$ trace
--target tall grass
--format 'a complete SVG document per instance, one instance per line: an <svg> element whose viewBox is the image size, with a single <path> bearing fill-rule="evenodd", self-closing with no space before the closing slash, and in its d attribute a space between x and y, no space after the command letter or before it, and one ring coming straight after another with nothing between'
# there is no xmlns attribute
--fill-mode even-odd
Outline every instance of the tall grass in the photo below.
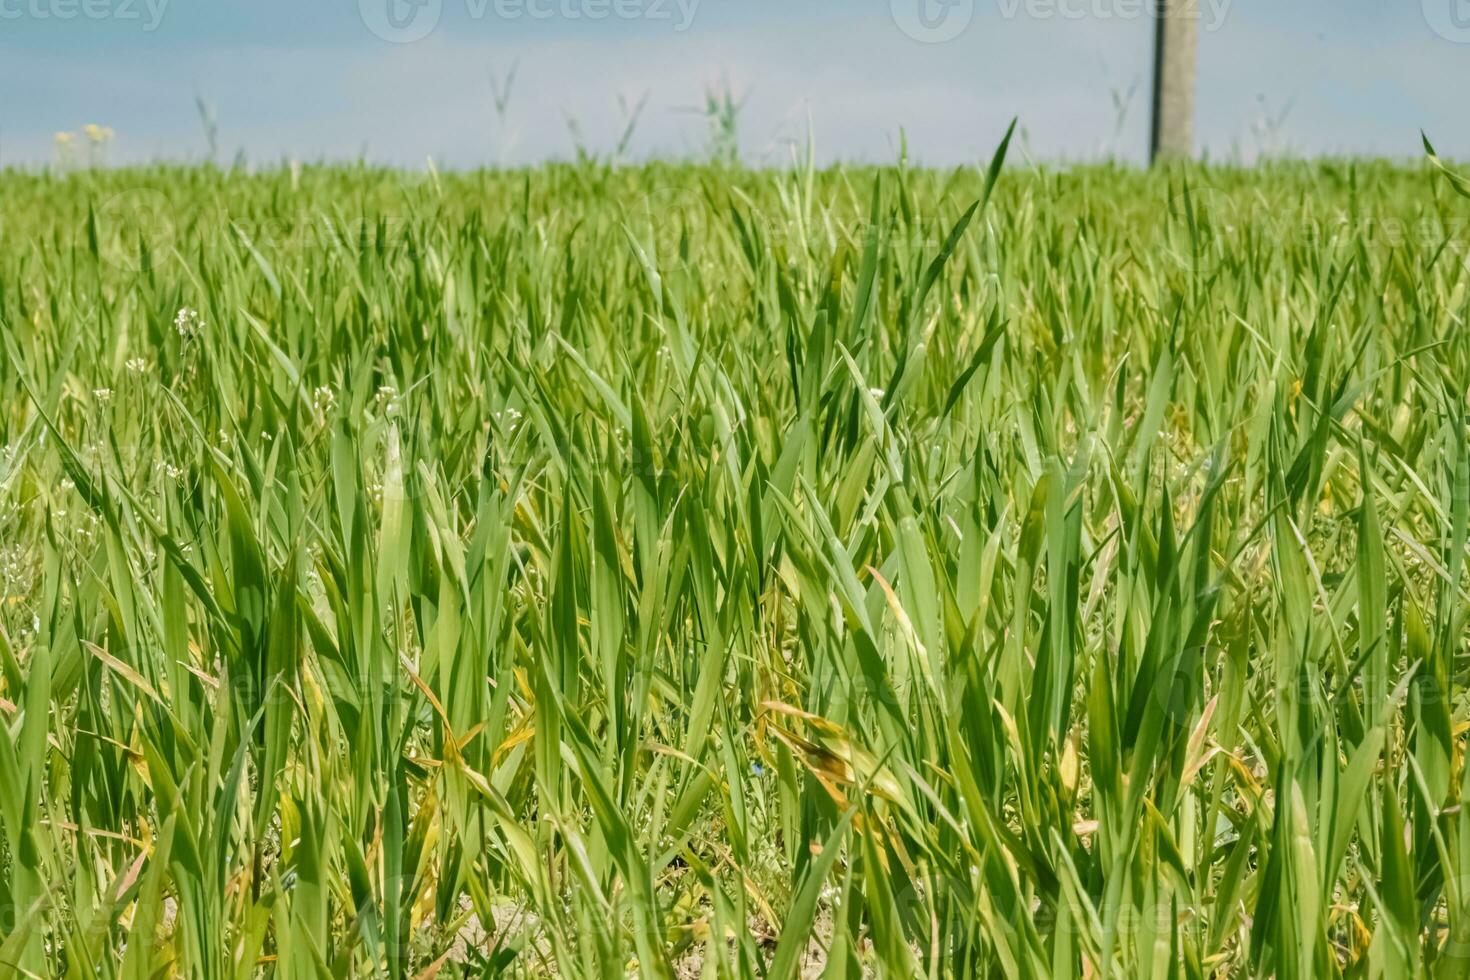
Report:
<svg viewBox="0 0 1470 980"><path fill-rule="evenodd" d="M1465 976L1470 968L1470 828L1465 743L1469 203L1430 168L1322 163L1233 170L1000 169L986 171L563 167L422 177L364 169L309 168L250 176L207 168L0 176L0 827L0 968L16 976L123 977L571 976L859 977Z"/></svg>

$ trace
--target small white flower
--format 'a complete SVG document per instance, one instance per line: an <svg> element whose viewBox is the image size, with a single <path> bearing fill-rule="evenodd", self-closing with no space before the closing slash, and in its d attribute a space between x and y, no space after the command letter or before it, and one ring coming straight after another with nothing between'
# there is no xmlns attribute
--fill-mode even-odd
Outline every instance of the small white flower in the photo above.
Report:
<svg viewBox="0 0 1470 980"><path fill-rule="evenodd" d="M335 392L328 386L321 386L315 389L313 396L313 405L317 414L324 416L334 408L336 404Z"/></svg>
<svg viewBox="0 0 1470 980"><path fill-rule="evenodd" d="M147 373L150 367L149 362L143 358L134 358L126 361L126 367L132 374L141 375Z"/></svg>
<svg viewBox="0 0 1470 980"><path fill-rule="evenodd" d="M93 389L93 397L100 403L104 404L111 400L112 390L106 387L102 388Z"/></svg>
<svg viewBox="0 0 1470 980"><path fill-rule="evenodd" d="M503 423L509 430L514 431L517 429L523 416L519 411L514 408L508 407L502 411L494 413L495 420Z"/></svg>
<svg viewBox="0 0 1470 980"><path fill-rule="evenodd" d="M183 307L177 314L174 323L179 335L186 339L193 337L204 328L205 324L197 311L191 308Z"/></svg>

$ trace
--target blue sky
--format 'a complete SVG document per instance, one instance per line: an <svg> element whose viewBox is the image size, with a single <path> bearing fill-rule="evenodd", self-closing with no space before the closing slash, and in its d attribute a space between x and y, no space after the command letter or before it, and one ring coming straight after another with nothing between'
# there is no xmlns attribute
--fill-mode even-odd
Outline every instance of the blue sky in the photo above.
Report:
<svg viewBox="0 0 1470 980"><path fill-rule="evenodd" d="M742 102L741 151L750 162L782 164L811 132L821 159L892 161L903 131L914 159L938 166L986 158L1013 114L1022 119L1024 153L1047 160L1142 159L1145 140L1152 27L1141 0L253 0L0 0L0 164L38 165L54 159L53 134L96 122L116 130L111 162L200 159L207 152L194 101L196 91L216 108L222 157L256 162L356 158L420 167L428 156L447 168L564 158L575 152L569 119L592 151L609 152L623 126L618 97L648 100L630 147L634 157L699 153L706 137L698 105L707 86L727 81ZM1202 25L1198 141L1210 157L1250 161L1263 152L1414 156L1424 128L1447 155L1470 158L1470 0L1197 0ZM490 78L519 68L505 119L496 118Z"/></svg>

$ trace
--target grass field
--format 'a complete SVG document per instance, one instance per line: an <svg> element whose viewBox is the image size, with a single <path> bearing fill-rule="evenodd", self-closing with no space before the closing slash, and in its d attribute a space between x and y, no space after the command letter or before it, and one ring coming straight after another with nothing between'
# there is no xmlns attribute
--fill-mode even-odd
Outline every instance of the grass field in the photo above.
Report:
<svg viewBox="0 0 1470 980"><path fill-rule="evenodd" d="M547 166L526 172L412 175L348 166L247 173L191 168L0 175L0 967L7 975L147 978L556 975L572 977L1155 977L1470 976L1470 781L1465 780L1470 204L1433 165L1275 163L1253 170L1005 167L986 170Z"/></svg>

